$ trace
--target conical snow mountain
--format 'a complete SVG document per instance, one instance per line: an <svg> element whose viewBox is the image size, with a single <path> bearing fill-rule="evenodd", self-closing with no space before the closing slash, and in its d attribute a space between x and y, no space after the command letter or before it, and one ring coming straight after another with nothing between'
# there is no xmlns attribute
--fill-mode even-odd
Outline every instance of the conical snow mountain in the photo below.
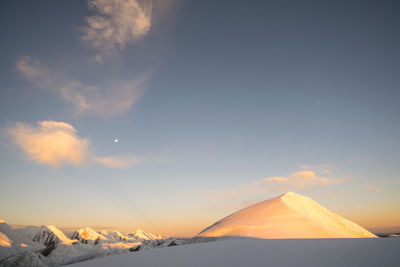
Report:
<svg viewBox="0 0 400 267"><path fill-rule="evenodd" d="M258 203L249 207L240 210L224 218L203 230L195 237L198 239L211 237L213 238L233 236L249 237L271 239L294 238L356 238L377 237L362 227L328 210L311 199L307 197L292 192L288 192L278 197Z"/></svg>

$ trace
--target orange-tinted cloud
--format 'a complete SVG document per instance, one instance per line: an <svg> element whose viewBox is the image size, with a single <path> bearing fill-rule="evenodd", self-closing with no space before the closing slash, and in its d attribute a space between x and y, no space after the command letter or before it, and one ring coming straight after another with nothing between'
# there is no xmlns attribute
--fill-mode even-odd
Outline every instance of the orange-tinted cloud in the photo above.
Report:
<svg viewBox="0 0 400 267"><path fill-rule="evenodd" d="M94 158L94 161L105 166L113 168L124 168L133 165L139 164L144 162L145 160L144 158L132 156L109 156L107 157L98 157Z"/></svg>
<svg viewBox="0 0 400 267"><path fill-rule="evenodd" d="M324 175L332 175L332 165L330 164L321 164L317 165L303 164L298 164L298 165L301 170L308 171L312 171L319 174Z"/></svg>
<svg viewBox="0 0 400 267"><path fill-rule="evenodd" d="M13 126L6 129L7 133L12 139L25 153L29 158L39 163L58 167L66 163L74 165L78 165L82 164L87 160L89 143L88 139L84 139L79 137L74 127L68 123L53 121L40 121L34 126L23 123L17 123Z"/></svg>
<svg viewBox="0 0 400 267"><path fill-rule="evenodd" d="M127 167L145 163L150 162L168 162L169 160L164 155L148 156L147 156L126 155L122 156L116 156L100 157L96 157L92 160L95 162L110 168L125 168Z"/></svg>
<svg viewBox="0 0 400 267"><path fill-rule="evenodd" d="M146 155L142 156L126 155L99 157L89 152L89 140L78 136L76 129L70 124L65 122L49 121L39 121L36 126L23 123L17 123L9 128L5 129L6 134L15 142L29 158L39 163L57 167L61 166L65 164L80 165L84 163L96 163L111 168L124 168L149 162L167 162L170 160L162 154L158 155Z"/></svg>
<svg viewBox="0 0 400 267"><path fill-rule="evenodd" d="M269 177L271 178L265 178L267 179L263 180L264 183L268 183L273 182L280 184L278 183L286 183L288 180L288 178L284 177Z"/></svg>
<svg viewBox="0 0 400 267"><path fill-rule="evenodd" d="M307 189L317 187L321 187L343 183L347 179L334 177L330 174L325 177L314 171L310 170L304 170L298 172L294 172L286 176L278 176L270 177L257 181L252 182L246 185L241 185L236 188L228 188L220 190L210 190L202 193L207 198L226 200L231 199L245 199L247 196L261 194L269 192L283 192L291 190L296 190ZM307 165L303 165L303 170ZM328 171L324 171L323 173L328 173Z"/></svg>
<svg viewBox="0 0 400 267"><path fill-rule="evenodd" d="M271 183L275 182L280 183L284 183L292 186L296 188L301 188L319 186L324 186L337 182L336 180L318 176L314 171L299 171L301 172L296 172L292 173L283 181L278 182L270 179L266 179L266 181Z"/></svg>

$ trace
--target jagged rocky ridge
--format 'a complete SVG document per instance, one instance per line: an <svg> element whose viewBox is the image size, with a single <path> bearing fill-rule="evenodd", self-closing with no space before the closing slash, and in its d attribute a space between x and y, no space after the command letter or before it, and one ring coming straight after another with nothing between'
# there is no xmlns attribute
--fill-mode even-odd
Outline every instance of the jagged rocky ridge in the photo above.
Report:
<svg viewBox="0 0 400 267"><path fill-rule="evenodd" d="M126 234L118 231L104 231L98 232L93 229L88 227L76 230L68 237L56 227L51 225L45 225L40 227L30 226L20 229L13 229L3 221L0 221L0 266L59 266L73 263L107 255L130 252L134 252L158 247L171 246L185 243L184 239L167 238L149 233L139 229L135 232Z"/></svg>

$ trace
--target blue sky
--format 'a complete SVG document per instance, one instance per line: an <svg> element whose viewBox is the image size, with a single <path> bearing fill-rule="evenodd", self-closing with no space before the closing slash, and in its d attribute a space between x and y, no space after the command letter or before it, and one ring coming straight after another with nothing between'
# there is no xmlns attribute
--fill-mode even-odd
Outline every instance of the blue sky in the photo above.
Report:
<svg viewBox="0 0 400 267"><path fill-rule="evenodd" d="M308 195L330 209L371 229L395 228L399 226L400 152L399 98L400 70L399 4L394 1L255 1L250 3L225 1L111 1L107 4L96 1L5 1L0 6L0 28L2 33L0 71L0 125L2 132L0 143L0 212L2 219L15 224L53 224L60 226L106 225L127 229L138 227L165 234L182 235L194 234L212 222L236 209L290 190Z"/></svg>

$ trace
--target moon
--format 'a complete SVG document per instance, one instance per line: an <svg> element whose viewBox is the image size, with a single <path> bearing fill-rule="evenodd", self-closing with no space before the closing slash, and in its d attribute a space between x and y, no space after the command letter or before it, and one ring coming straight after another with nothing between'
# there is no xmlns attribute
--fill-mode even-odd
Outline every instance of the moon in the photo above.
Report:
<svg viewBox="0 0 400 267"><path fill-rule="evenodd" d="M117 143L119 143L117 142L119 141L117 137L115 140L114 138L114 142Z"/></svg>

